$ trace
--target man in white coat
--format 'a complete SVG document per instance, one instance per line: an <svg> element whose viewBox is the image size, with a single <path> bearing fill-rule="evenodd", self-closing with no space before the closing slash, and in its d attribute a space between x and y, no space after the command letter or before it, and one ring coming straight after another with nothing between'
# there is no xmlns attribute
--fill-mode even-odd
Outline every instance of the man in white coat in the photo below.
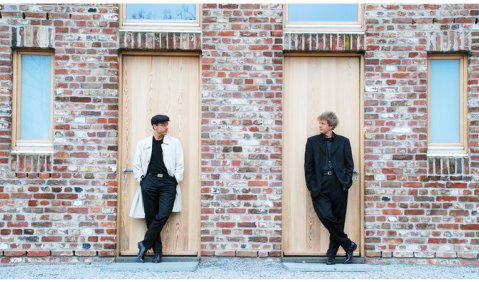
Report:
<svg viewBox="0 0 479 282"><path fill-rule="evenodd" d="M169 117L165 115L156 115L151 118L151 123L153 131L153 135L141 140L138 144L136 149L133 168L134 177L140 183L141 193L137 192L130 212L130 216L135 217L145 217L147 228L143 241L138 243L139 251L137 261L143 263L145 260L145 255L151 247L154 251L153 263L161 263L162 247L160 233L172 212L177 212L181 211L181 194L179 184L183 180L184 168L183 150L179 140L168 135ZM141 212L142 206L144 207L144 213Z"/></svg>

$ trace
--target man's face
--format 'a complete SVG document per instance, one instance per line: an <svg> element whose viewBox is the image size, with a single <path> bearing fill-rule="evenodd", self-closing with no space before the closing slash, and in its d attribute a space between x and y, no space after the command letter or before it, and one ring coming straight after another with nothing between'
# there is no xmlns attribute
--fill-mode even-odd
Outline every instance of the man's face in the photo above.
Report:
<svg viewBox="0 0 479 282"><path fill-rule="evenodd" d="M320 120L319 121L319 130L321 134L327 134L327 133L332 131L333 129L333 127L329 125L327 121L322 119Z"/></svg>
<svg viewBox="0 0 479 282"><path fill-rule="evenodd" d="M158 134L163 136L167 135L169 128L169 122L161 122L163 123L154 124L153 126L153 130Z"/></svg>

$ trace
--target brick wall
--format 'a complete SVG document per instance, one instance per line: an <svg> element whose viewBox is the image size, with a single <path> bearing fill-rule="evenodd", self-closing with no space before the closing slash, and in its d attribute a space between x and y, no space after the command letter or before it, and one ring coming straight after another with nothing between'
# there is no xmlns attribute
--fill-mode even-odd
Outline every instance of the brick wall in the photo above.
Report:
<svg viewBox="0 0 479 282"><path fill-rule="evenodd" d="M1 84L0 141L0 230L2 237L0 244L1 262L30 261L61 261L68 257L68 261L91 260L106 256L111 257L115 253L117 196L116 166L117 162L118 86L118 8L114 5L0 5L0 54L1 58L0 73ZM54 49L55 63L54 154L41 155L15 154L10 153L11 130L12 69L12 48ZM27 164L40 162L40 168Z"/></svg>
<svg viewBox="0 0 479 282"><path fill-rule="evenodd" d="M2 4L0 10L0 258L3 263L29 261L88 261L113 258L116 246L118 110L118 50L171 51L201 51L201 143L201 256L280 256L282 240L282 89L283 51L306 52L364 52L364 152L365 254L368 261L381 263L385 261L478 264L479 242L479 95L479 5L465 4L419 5L365 4L365 34L283 33L283 7L279 4L204 4L202 11L202 33L168 32L118 31L118 5L14 5ZM44 155L15 154L11 152L12 48L30 48L55 50L55 153ZM447 52L468 54L467 120L469 153L464 157L427 157L427 55L433 52Z"/></svg>
<svg viewBox="0 0 479 282"><path fill-rule="evenodd" d="M201 182L201 256L280 256L281 244L281 173L282 115L281 109L282 93L282 6L278 4L273 5L253 4L204 4L203 9L203 49L201 62L202 72Z"/></svg>
<svg viewBox="0 0 479 282"><path fill-rule="evenodd" d="M477 213L479 209L478 162L478 63L477 21L479 5L366 5L365 17L367 24L366 34L367 48L365 55L365 145L365 227L366 257L397 258L402 261L408 258L414 258L428 262L437 262L443 259L454 259L477 264L479 249L479 223ZM468 106L467 124L470 153L464 157L427 157L427 56L432 52L469 53L467 102Z"/></svg>

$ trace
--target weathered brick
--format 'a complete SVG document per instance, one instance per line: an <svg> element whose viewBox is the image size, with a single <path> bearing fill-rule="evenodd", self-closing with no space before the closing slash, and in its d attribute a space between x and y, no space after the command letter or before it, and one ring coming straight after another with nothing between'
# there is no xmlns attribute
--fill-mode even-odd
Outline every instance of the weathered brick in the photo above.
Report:
<svg viewBox="0 0 479 282"><path fill-rule="evenodd" d="M37 250L29 251L31 250L27 251L27 256L30 257L41 257L50 256L50 251L44 251L40 250L36 251Z"/></svg>
<svg viewBox="0 0 479 282"><path fill-rule="evenodd" d="M402 242L381 236L366 239L366 253L381 253L382 257L396 257L433 258L456 258L456 253L439 251L433 246L454 244L444 234L454 230L457 240L472 243L471 239L466 237L465 231L477 229L476 223L463 222L471 213L463 208L465 204L479 202L467 189L470 182L454 178L458 175L470 176L470 156L457 158L445 157L431 157L425 154L427 150L427 117L416 112L427 113L427 83L428 69L419 67L427 65L428 52L466 52L476 47L479 43L471 40L469 26L461 24L453 27L453 23L471 23L475 16L463 17L471 7L459 4L452 9L443 5L423 4L425 5L370 5L366 19L368 33L366 39L368 43L365 55L365 70L366 100L365 131L368 132L364 145L366 165L371 171L371 175L365 175L365 185L371 187L367 193L365 212L381 213L400 220L403 213L409 222L421 222L425 214L432 219L431 223L415 223L415 227L422 232L430 231L441 231L427 239L427 245L424 245L412 235L404 234ZM365 229L373 234L385 234L391 228L390 224ZM413 25L415 33L412 40L406 44L401 44L408 39L401 39ZM400 122L409 133L405 134L399 130L394 132ZM442 17L433 18L415 17L420 14L438 15ZM379 223L379 217L368 217L366 221ZM468 79L469 87L477 87L478 82ZM468 92L469 101L477 99L478 95ZM475 55L468 58L469 63L478 64ZM468 136L468 143L477 141L478 136ZM404 252L399 249L412 249L416 247L422 251ZM385 197L389 189L395 189L393 196ZM412 164L422 169L403 169ZM408 11L407 17L400 13L403 8ZM375 155L375 148L386 147ZM387 15L378 14L379 10L387 11ZM397 115L398 111L406 114L401 116ZM409 199L403 195L415 195ZM383 199L387 199L389 205L384 204ZM385 253L384 248L394 251ZM417 81L412 77L423 77ZM386 43L395 45L388 48ZM413 147L407 145L414 143Z"/></svg>
<svg viewBox="0 0 479 282"><path fill-rule="evenodd" d="M228 256L232 257L235 256L235 251L215 251L214 254L216 256Z"/></svg>
<svg viewBox="0 0 479 282"><path fill-rule="evenodd" d="M460 227L461 230L474 230L479 231L479 224L461 224Z"/></svg>
<svg viewBox="0 0 479 282"><path fill-rule="evenodd" d="M96 256L97 254L97 252L92 250L92 251L76 250L75 252L74 250L75 256L86 257Z"/></svg>
<svg viewBox="0 0 479 282"><path fill-rule="evenodd" d="M63 251L51 251L52 256L73 256L74 254L72 250L67 250Z"/></svg>
<svg viewBox="0 0 479 282"><path fill-rule="evenodd" d="M281 171L266 173L254 178L248 178L253 173L258 173L258 169L272 158L281 160L281 156L268 150L264 146L270 146L269 140L275 141L274 148L281 148L281 137L265 134L273 129L274 126L260 127L268 121L269 112L279 109L271 91L282 92L281 73L276 73L274 69L281 68L283 60L274 59L272 49L281 51L282 39L282 26L275 30L274 34L268 31L270 22L282 22L282 8L276 5L264 5L259 13L258 4L243 4L239 5L220 5L206 9L202 12L212 15L235 14L238 20L229 22L219 31L215 23L221 18L213 17L208 18L208 23L203 25L202 77L207 78L220 78L220 84L209 79L203 82L202 119L202 132L204 136L218 136L207 138L209 143L203 143L202 156L202 179L215 179L215 183L202 183L202 204L205 217L203 222L211 222L214 214L256 214L261 222L266 222L272 226L279 226L280 219L271 217L261 209L253 208L256 201L269 201L279 203L276 197L281 191L273 188L269 193L262 194L260 189L254 192L248 189L272 187L274 177L280 175ZM255 236L252 227L256 227L256 223L245 219L244 222L220 221L214 223L214 227L208 228L208 236L202 237L202 243L208 243L201 246L203 255L237 256L268 256L268 251L258 253L257 248L272 249L275 242L270 242L268 237ZM218 121L249 138L253 138L263 145L238 145L236 138L225 138L217 135L217 128L213 125ZM251 107L258 110L258 114L266 117L248 118L244 113ZM225 100L236 106L233 111L224 107ZM228 163L228 170L224 170L222 163L214 161L219 158ZM232 235L237 227L242 229L242 236ZM267 83L261 83L261 77L269 77ZM270 232L281 232L277 227L272 227ZM247 101L254 97L248 105L236 101ZM211 194L211 190L221 191L220 194ZM221 246L210 242L222 241ZM237 200L240 205L229 206ZM220 96L216 97L215 92L221 92ZM237 194L235 190L244 191ZM237 242L243 242L238 247Z"/></svg>
<svg viewBox="0 0 479 282"><path fill-rule="evenodd" d="M257 251L236 251L236 256L241 257L256 257L257 255Z"/></svg>
<svg viewBox="0 0 479 282"><path fill-rule="evenodd" d="M105 62L118 62L118 51L117 24L112 28L107 25L118 21L116 16L109 20L102 16L107 13L113 15L118 13L117 4L98 4L94 12L90 12L81 5L73 4L28 4L33 8L23 15L29 21L19 25L16 20L22 20L22 13L15 12L19 5L14 4L2 9L2 18L11 17L11 24L0 26L0 38L10 38L12 46L16 48L31 48L51 50L55 57L54 72L55 107L63 110L55 112L55 137L64 138L61 146L55 146L55 153L51 155L25 154L11 154L3 150L0 154L0 159L2 186L8 182L10 187L8 191L0 189L0 206L11 200L8 205L20 207L15 211L11 208L9 213L13 213L16 219L14 223L0 220L1 235L9 242L19 243L19 235L35 235L22 237L28 242L45 242L45 248L40 250L33 249L33 244L20 244L12 245L13 249L1 253L4 257L19 256L37 257L50 256L68 257L74 255L72 250L59 251L61 242L65 242L68 236L57 234L40 236L53 231L54 222L68 222L69 231L80 234L84 228L79 226L80 220L71 216L70 212L87 214L90 210L101 214L103 207L100 201L83 201L82 207L70 207L81 194L63 190L74 183L73 174L67 171L67 165L74 160L76 167L92 167L95 171L95 180L87 180L90 174L81 172L74 174L75 179L87 179L81 186L85 189L98 190L91 195L115 195L118 190L108 190L108 185L117 185L117 183L108 183L112 177L110 168L104 165L116 166L117 140L110 138L118 134L117 127L98 129L97 124L84 119L86 114L93 113L107 117L110 123L116 125L118 121L118 65L105 65ZM5 101L12 99L12 78L11 59L13 51L3 48L11 44L0 40L0 57L8 56L6 65L0 58L0 106L3 113L6 109ZM0 132L0 146L10 146L11 132L1 131ZM85 19L95 20L100 26L96 28L87 27ZM105 217L102 222L117 224L115 218ZM99 133L88 139L84 137L91 130ZM75 13L65 13L65 8L75 10ZM45 12L35 12L41 6L40 11L48 11L48 20ZM110 109L106 107L106 102L115 106ZM0 113L0 126L5 121ZM84 86L91 89L80 89L82 80ZM2 258L2 262L11 262ZM47 215L54 212L54 217Z"/></svg>
<svg viewBox="0 0 479 282"><path fill-rule="evenodd" d="M9 20L0 27L0 140L0 204L9 211L0 218L0 233L13 249L0 251L1 263L10 263L19 257L59 257L63 260L115 256L117 227L116 214L105 211L116 207L120 182L116 171L110 171L118 162L119 110L119 50L168 51L200 51L201 101L201 244L199 252L201 256L281 256L282 208L282 175L283 73L285 52L346 53L363 53L364 72L363 117L364 143L358 146L364 150L365 256L406 262L420 259L440 264L451 260L477 266L477 250L469 248L479 244L477 238L478 223L472 219L478 208L479 187L476 183L479 170L478 72L479 32L472 30L479 14L477 4L423 4L365 5L365 32L361 34L335 33L291 33L283 30L283 5L267 4L203 4L201 32L163 32L119 30L117 4L99 4L87 9L81 4L42 4L41 13L32 8L22 15L16 4L3 6L1 17ZM17 156L11 153L11 103L13 95L12 46L16 48L34 48L52 51L55 57L55 153L40 157L38 170L34 155ZM428 130L428 56L432 53L467 53L466 104L468 154L460 157L432 157L427 154ZM73 243L70 250L59 250L65 242L79 242L78 236L44 233L47 229L52 231L61 223L67 223L70 232L81 234L86 228L94 228L95 234L83 237L80 244ZM30 250L37 241L48 243L48 250ZM453 251L441 250L442 246L453 247ZM95 220L85 219L94 214ZM26 241L19 244L19 237Z"/></svg>
<svg viewBox="0 0 479 282"><path fill-rule="evenodd" d="M26 251L5 251L3 252L5 256L10 257L15 257L24 256L26 255Z"/></svg>

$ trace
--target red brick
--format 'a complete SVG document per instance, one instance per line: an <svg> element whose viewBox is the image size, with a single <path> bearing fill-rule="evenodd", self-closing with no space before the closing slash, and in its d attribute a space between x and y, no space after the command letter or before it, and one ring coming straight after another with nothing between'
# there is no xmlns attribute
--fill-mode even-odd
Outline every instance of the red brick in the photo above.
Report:
<svg viewBox="0 0 479 282"><path fill-rule="evenodd" d="M268 186L268 182L266 181L249 181L248 184L248 186L252 187L257 186Z"/></svg>
<svg viewBox="0 0 479 282"><path fill-rule="evenodd" d="M235 256L235 252L234 250L232 251L215 251L214 254L216 256L227 256L231 257Z"/></svg>
<svg viewBox="0 0 479 282"><path fill-rule="evenodd" d="M17 257L24 256L26 255L26 251L4 251L4 255L8 257Z"/></svg>
<svg viewBox="0 0 479 282"><path fill-rule="evenodd" d="M62 237L60 236L45 236L43 237L42 238L42 242L60 242L62 241Z"/></svg>
<svg viewBox="0 0 479 282"><path fill-rule="evenodd" d="M424 210L405 210L404 214L407 215L424 215Z"/></svg>
<svg viewBox="0 0 479 282"><path fill-rule="evenodd" d="M401 215L402 213L402 211L397 209L385 209L384 211L383 209L383 214L388 215Z"/></svg>
<svg viewBox="0 0 479 282"><path fill-rule="evenodd" d="M219 31L218 35L221 36L235 36L235 31Z"/></svg>
<svg viewBox="0 0 479 282"><path fill-rule="evenodd" d="M456 201L457 199L457 197L449 196L438 196L437 198L436 196L436 201L444 201L449 202Z"/></svg>
<svg viewBox="0 0 479 282"><path fill-rule="evenodd" d="M54 199L55 197L55 195L51 193L36 193L38 194L34 194L34 198L37 199Z"/></svg>
<svg viewBox="0 0 479 282"><path fill-rule="evenodd" d="M477 230L475 231L479 230L479 224L461 224L460 227L461 230Z"/></svg>
<svg viewBox="0 0 479 282"><path fill-rule="evenodd" d="M458 225L456 224L438 224L438 229L458 229Z"/></svg>
<svg viewBox="0 0 479 282"><path fill-rule="evenodd" d="M67 211L69 213L81 213L85 214L88 213L88 208L68 208Z"/></svg>
<svg viewBox="0 0 479 282"><path fill-rule="evenodd" d="M50 256L50 251L43 251L37 250L39 251L28 251L27 254L28 257L41 257Z"/></svg>
<svg viewBox="0 0 479 282"><path fill-rule="evenodd" d="M428 241L429 244L445 244L447 241L447 239L445 238L429 238Z"/></svg>
<svg viewBox="0 0 479 282"><path fill-rule="evenodd" d="M255 257L257 256L257 252L255 251L236 251L236 256L241 257Z"/></svg>
<svg viewBox="0 0 479 282"><path fill-rule="evenodd" d="M220 228L232 228L236 226L236 223L232 222L220 222L216 223L216 226Z"/></svg>

